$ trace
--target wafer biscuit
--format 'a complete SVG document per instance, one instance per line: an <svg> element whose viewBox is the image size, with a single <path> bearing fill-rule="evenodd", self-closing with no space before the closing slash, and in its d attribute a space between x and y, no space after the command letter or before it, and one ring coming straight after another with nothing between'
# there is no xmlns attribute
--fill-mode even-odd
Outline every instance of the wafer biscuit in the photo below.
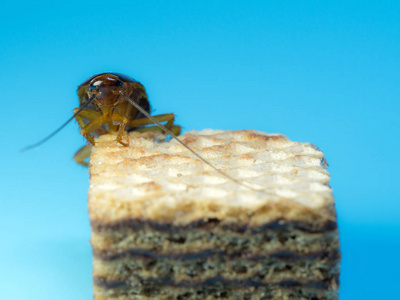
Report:
<svg viewBox="0 0 400 300"><path fill-rule="evenodd" d="M268 134L250 130L234 131L204 130L199 132L193 131L180 136L181 140L222 171L252 187L250 189L231 181L200 161L174 140L168 141L160 134L131 132L129 148L117 145L113 134L98 137L90 159L89 213L92 231L94 299L314 299L337 299L340 256L335 207L323 153L311 144L293 142L280 134Z"/></svg>

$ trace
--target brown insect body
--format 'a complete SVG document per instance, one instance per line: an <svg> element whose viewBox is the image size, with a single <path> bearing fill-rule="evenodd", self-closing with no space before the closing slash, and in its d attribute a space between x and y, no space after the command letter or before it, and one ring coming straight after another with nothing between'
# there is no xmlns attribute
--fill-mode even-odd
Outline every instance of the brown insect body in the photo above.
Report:
<svg viewBox="0 0 400 300"><path fill-rule="evenodd" d="M158 126L143 127L154 123L155 122L148 118L132 104L132 100L141 107L145 112L150 113L150 106L144 86L137 81L125 75L117 73L101 73L91 77L78 86L77 92L80 106L74 110L75 117L81 129L81 134L94 146L94 137L105 133L118 132L117 138L117 142L126 146L128 142L123 140L123 136L124 132L133 130L146 131L163 131ZM163 114L165 115L152 116L159 122L167 122L165 126L177 136L180 132L180 127L173 124L174 118L174 114ZM84 146L75 154L74 158L79 164L88 165L84 160L88 157L90 150L89 146Z"/></svg>
<svg viewBox="0 0 400 300"><path fill-rule="evenodd" d="M114 113L120 116L125 116L128 120L132 120L145 117L140 112L128 102L124 100L118 91L123 91L129 97L137 101L137 103L149 113L150 113L150 106L144 86L137 81L125 75L117 73L103 73L92 76L79 86L77 91L80 107L86 104L92 95L95 93L96 97L87 108L92 110L101 111L105 115L109 116L109 121L112 121ZM102 128L110 131L111 129L106 126L108 124L103 124ZM133 129L128 127L128 130Z"/></svg>

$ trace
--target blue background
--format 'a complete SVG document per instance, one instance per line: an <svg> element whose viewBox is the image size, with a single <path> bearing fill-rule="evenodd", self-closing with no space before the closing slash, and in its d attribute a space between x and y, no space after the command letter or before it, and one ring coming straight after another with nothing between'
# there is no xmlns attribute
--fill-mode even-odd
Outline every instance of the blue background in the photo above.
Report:
<svg viewBox="0 0 400 300"><path fill-rule="evenodd" d="M400 218L399 183L400 11L400 1L252 1L118 1L13 2L5 1L0 6L1 169L0 176L0 299L90 299L92 295L90 233L87 210L88 170L72 162L72 155L84 142L76 124L72 123L49 142L30 152L20 153L19 149L44 137L70 117L77 104L76 87L92 74L108 71L124 73L142 82L148 91L155 113L174 112L185 130L209 128L222 129L254 129L285 134L293 140L316 144L323 150L329 163L339 220L342 250L341 299L394 299L399 286Z"/></svg>

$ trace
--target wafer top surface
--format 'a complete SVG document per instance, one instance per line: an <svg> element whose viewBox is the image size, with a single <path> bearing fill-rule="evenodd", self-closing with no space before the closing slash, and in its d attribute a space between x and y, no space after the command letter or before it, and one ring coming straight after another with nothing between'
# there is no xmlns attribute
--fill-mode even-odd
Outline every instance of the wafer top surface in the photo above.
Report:
<svg viewBox="0 0 400 300"><path fill-rule="evenodd" d="M135 219L172 223L182 225L201 220L216 219L228 222L244 223L256 226L279 219L307 221L312 220L320 221L335 220L334 200L329 185L330 177L325 165L323 153L311 144L294 142L279 134L271 134L250 130L232 131L204 130L199 132L189 131L179 138L220 170L260 191L255 191L233 182L199 160L175 140L165 141L162 134L130 132L130 146L126 147L115 143L116 135L102 135L97 140L90 159L89 213L91 221L106 224Z"/></svg>

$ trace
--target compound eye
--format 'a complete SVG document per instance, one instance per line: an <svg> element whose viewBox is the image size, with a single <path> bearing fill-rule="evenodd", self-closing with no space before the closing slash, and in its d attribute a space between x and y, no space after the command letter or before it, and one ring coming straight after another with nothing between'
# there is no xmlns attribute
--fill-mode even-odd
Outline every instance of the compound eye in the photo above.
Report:
<svg viewBox="0 0 400 300"><path fill-rule="evenodd" d="M101 87L99 86L103 86L104 84L103 80L100 80L98 79L94 81L90 84L89 89L92 91L97 90Z"/></svg>
<svg viewBox="0 0 400 300"><path fill-rule="evenodd" d="M116 82L116 87L120 87L124 88L124 85L122 81L118 80Z"/></svg>
<svg viewBox="0 0 400 300"><path fill-rule="evenodd" d="M92 91L99 89L98 88L98 86L93 85L92 83L89 87L89 90Z"/></svg>

